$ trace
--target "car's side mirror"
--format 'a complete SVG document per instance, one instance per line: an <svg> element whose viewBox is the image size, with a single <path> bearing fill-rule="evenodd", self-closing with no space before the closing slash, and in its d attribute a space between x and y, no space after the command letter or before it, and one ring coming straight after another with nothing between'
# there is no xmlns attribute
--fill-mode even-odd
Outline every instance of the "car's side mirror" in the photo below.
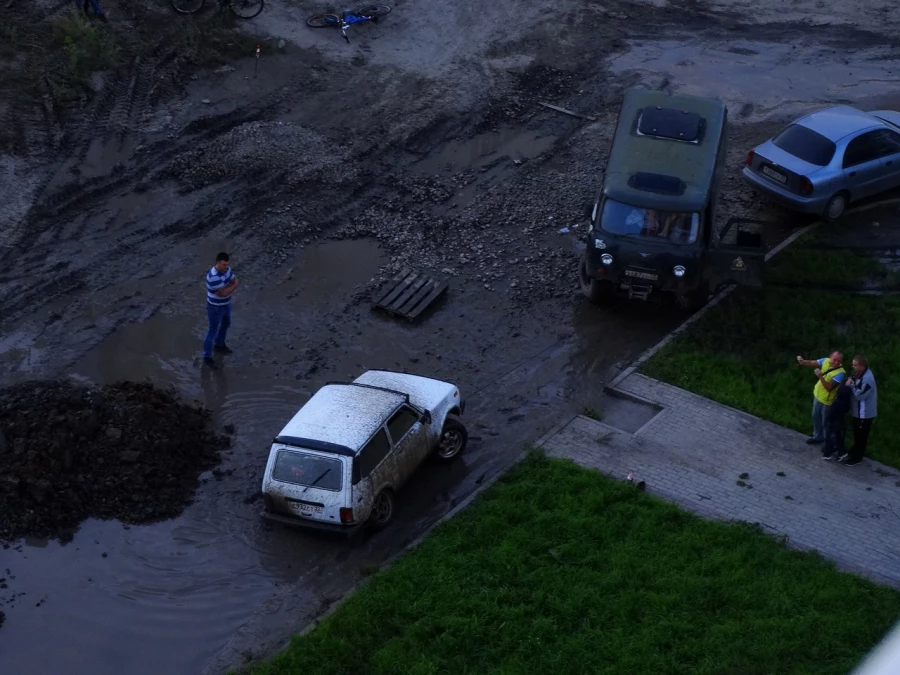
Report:
<svg viewBox="0 0 900 675"><path fill-rule="evenodd" d="M431 424L432 420L432 417L430 411L425 410L423 414L421 420L426 424Z"/></svg>

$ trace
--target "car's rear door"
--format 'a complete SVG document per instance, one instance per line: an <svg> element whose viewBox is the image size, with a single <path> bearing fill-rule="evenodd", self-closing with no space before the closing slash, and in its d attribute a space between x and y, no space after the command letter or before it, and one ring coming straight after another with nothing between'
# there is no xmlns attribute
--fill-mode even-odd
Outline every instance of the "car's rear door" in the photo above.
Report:
<svg viewBox="0 0 900 675"><path fill-rule="evenodd" d="M407 480L415 470L425 459L430 449L427 426L421 421L421 414L410 406L404 404L388 419L387 428L394 446L393 455L396 461L399 475L401 481Z"/></svg>
<svg viewBox="0 0 900 675"><path fill-rule="evenodd" d="M842 166L844 182L851 195L851 199L855 201L869 196L878 192L884 179L884 161L882 157L882 145L880 141L880 129L863 133L849 141L844 150Z"/></svg>

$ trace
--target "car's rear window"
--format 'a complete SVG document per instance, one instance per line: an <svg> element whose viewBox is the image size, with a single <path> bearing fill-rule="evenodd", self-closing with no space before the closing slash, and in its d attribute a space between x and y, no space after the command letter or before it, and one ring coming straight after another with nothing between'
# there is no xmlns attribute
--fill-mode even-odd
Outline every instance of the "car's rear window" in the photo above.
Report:
<svg viewBox="0 0 900 675"><path fill-rule="evenodd" d="M278 481L333 491L340 491L342 483L342 460L324 457L307 453L289 450L278 450L273 471L273 478Z"/></svg>
<svg viewBox="0 0 900 675"><path fill-rule="evenodd" d="M806 127L794 124L789 126L773 139L773 144L780 149L804 161L817 166L825 166L830 162L834 155L836 148L835 143L818 133Z"/></svg>

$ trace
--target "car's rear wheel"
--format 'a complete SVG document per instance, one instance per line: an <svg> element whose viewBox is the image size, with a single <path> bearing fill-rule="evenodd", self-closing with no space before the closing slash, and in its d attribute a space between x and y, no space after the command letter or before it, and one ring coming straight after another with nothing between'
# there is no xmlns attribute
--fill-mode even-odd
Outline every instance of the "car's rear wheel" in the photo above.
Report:
<svg viewBox="0 0 900 675"><path fill-rule="evenodd" d="M823 216L829 222L833 222L839 219L844 213L847 207L849 200L849 195L845 192L839 192L832 196L826 205Z"/></svg>
<svg viewBox="0 0 900 675"><path fill-rule="evenodd" d="M443 461L451 461L460 455L465 449L468 438L467 429L459 420L452 418L448 418L445 422L442 430L439 444L436 453L437 457Z"/></svg>
<svg viewBox="0 0 900 675"><path fill-rule="evenodd" d="M379 531L385 528L393 519L395 508L394 496L391 490L385 489L380 492L374 499L372 509L369 520L370 527L375 531Z"/></svg>

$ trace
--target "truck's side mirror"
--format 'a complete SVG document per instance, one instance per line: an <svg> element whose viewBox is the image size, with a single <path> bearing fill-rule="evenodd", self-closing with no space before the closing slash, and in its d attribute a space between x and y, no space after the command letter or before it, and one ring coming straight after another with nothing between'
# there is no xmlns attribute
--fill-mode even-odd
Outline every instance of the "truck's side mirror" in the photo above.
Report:
<svg viewBox="0 0 900 675"><path fill-rule="evenodd" d="M584 212L585 217L590 220L593 214L594 206L592 203L588 203L585 207Z"/></svg>

